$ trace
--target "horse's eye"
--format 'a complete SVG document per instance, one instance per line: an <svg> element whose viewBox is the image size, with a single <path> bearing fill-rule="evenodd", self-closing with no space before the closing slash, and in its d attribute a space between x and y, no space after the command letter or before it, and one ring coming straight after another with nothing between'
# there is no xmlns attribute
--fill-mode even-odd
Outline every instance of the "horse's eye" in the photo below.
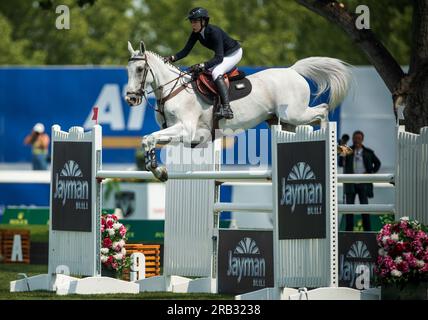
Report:
<svg viewBox="0 0 428 320"><path fill-rule="evenodd" d="M144 70L143 69L142 67L137 67L137 72L140 73Z"/></svg>

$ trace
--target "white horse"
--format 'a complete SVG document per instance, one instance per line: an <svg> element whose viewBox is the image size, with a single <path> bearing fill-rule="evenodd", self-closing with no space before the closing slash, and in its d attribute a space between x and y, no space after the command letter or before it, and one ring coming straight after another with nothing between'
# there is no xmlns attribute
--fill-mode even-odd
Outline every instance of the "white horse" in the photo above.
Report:
<svg viewBox="0 0 428 320"><path fill-rule="evenodd" d="M328 114L343 100L347 93L351 77L349 65L337 59L325 57L311 57L297 61L293 66L287 68L272 68L258 72L247 77L252 85L252 90L249 96L230 102L235 117L229 120L223 119L218 121L218 129L246 130L254 127L264 121L275 119L278 123L294 126L312 123L320 121L322 127L328 120ZM191 76L173 65L164 61L162 57L155 53L146 50L142 41L138 52L134 50L128 41L128 49L131 55L127 68L128 72L128 85L125 99L130 106L136 106L140 104L148 86L152 88L158 103L157 121L163 125L163 129L143 137L142 144L146 157L146 169L151 171L159 180L164 181L168 178L166 168L158 165L156 159L155 150L156 146L178 140L187 143L203 143L212 140L213 120L213 106L204 102L189 84L192 80ZM318 89L317 96L330 89L329 104L323 103L313 107L309 107L311 92L308 83L304 76L316 82Z"/></svg>

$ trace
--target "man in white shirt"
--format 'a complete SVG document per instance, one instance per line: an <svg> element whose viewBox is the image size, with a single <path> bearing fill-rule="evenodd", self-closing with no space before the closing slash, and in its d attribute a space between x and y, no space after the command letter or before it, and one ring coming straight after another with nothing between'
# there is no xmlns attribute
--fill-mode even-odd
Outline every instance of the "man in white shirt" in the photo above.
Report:
<svg viewBox="0 0 428 320"><path fill-rule="evenodd" d="M381 165L381 163L375 154L374 151L368 148L363 145L364 137L364 133L358 130L353 133L353 145L351 146L353 153L346 156L339 156L339 166L344 167L344 173L347 174L357 173L361 174L368 173L377 173ZM368 204L368 198L373 198L373 184L369 183L361 183L359 184L344 184L344 191L347 204L354 204L355 202L356 195L358 195L360 205L361 204ZM362 214L363 224L364 231L371 231L370 224L370 216L367 214ZM353 231L353 215L345 215L346 219L346 231Z"/></svg>

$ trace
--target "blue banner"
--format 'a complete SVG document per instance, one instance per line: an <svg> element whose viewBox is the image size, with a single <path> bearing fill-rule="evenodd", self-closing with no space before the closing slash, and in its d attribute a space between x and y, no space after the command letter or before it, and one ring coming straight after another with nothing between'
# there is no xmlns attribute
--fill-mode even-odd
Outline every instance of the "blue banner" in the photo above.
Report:
<svg viewBox="0 0 428 320"><path fill-rule="evenodd" d="M138 107L130 108L124 99L127 81L126 67L69 66L47 67L0 67L0 163L31 163L31 148L23 144L25 136L30 133L35 123L40 122L45 125L46 131L50 136L52 125L57 124L66 132L72 126L81 126L88 130L93 126L92 109L95 105L99 108L98 123L102 125L103 133L103 163L135 163L135 156L142 136L160 129L155 120L155 112L144 102ZM8 186L0 186L1 195L0 204L25 204L48 205L48 198L44 199L48 189L43 188L33 193L31 199L22 200L30 194L31 186ZM266 69L261 67L239 67L248 75ZM326 101L328 95L324 94L318 100L311 99L310 106ZM340 107L329 118L333 121L339 121ZM234 144L234 164L238 163L238 144ZM261 142L255 146L256 155L260 153ZM268 128L266 123L261 123L256 129ZM242 164L246 165L251 164L246 156ZM149 98L149 103L155 107L155 99ZM311 90L316 91L310 82ZM42 200L38 193L43 194ZM267 142L269 147L270 135ZM261 134L259 129L256 134Z"/></svg>

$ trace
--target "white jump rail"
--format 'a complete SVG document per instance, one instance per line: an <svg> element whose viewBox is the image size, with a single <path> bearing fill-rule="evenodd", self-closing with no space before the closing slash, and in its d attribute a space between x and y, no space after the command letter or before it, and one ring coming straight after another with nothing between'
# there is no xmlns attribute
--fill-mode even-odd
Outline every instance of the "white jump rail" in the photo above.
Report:
<svg viewBox="0 0 428 320"><path fill-rule="evenodd" d="M252 180L259 181L262 179L267 180L271 180L272 170L252 170L250 171L221 171L217 172L209 171L198 171L176 172L168 172L168 179L195 180L203 180L212 179L218 181L228 181L232 180L237 181L241 180L246 181ZM104 171L102 170L97 172L97 178L136 179L147 180L149 181L156 180L151 172L139 171Z"/></svg>
<svg viewBox="0 0 428 320"><path fill-rule="evenodd" d="M251 177L248 175L248 171L223 171L219 172L201 171L175 172L170 172L168 176L172 179L189 179L193 180L206 179L214 179L217 181L227 183L232 180L236 182L242 181L247 182L262 183L267 183L271 180L272 174L272 170L250 170ZM0 170L0 183L25 183L23 184L38 183L46 184L50 183L50 170L35 171L27 170ZM395 176L391 172L384 174L338 174L338 183L395 183ZM134 179L152 181L156 180L151 172L139 171L102 170L101 170L97 172L96 177L102 179L123 179L121 180Z"/></svg>
<svg viewBox="0 0 428 320"><path fill-rule="evenodd" d="M0 170L0 184L10 184L8 183L15 184L28 184L32 183L37 184L39 183L44 184L49 184L51 180L50 170L33 171L27 170Z"/></svg>

